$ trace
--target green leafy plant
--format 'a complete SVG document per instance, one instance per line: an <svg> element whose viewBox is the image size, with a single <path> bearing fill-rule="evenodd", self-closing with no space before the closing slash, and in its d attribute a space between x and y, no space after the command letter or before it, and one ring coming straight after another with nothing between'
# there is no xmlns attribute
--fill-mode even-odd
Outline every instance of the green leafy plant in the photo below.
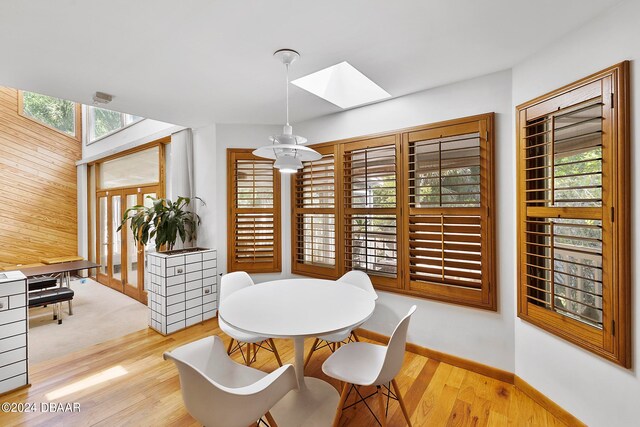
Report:
<svg viewBox="0 0 640 427"><path fill-rule="evenodd" d="M165 244L169 251L173 249L178 237L184 242L196 239L197 229L201 221L198 215L185 209L194 199L205 205L204 201L198 197L191 198L179 197L174 203L170 199L147 196L152 202L151 206L136 205L126 210L121 223L117 231L119 231L131 220L130 226L135 241L139 244L145 245L155 237L155 245L158 252Z"/></svg>

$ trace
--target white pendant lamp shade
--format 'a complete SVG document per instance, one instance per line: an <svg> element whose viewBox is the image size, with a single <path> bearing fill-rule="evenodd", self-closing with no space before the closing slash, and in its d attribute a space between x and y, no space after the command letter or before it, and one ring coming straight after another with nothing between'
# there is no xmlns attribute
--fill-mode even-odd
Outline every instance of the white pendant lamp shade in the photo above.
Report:
<svg viewBox="0 0 640 427"><path fill-rule="evenodd" d="M301 161L313 161L318 160L323 156L311 148L295 144L275 144L273 145L261 147L253 151L254 156L270 159L278 159L285 156L297 158Z"/></svg>
<svg viewBox="0 0 640 427"><path fill-rule="evenodd" d="M289 123L289 98L288 94L289 82L288 72L290 64L299 58L299 54L295 51L288 49L282 49L275 52L274 56L284 64L286 69L286 123L283 129L283 133L279 135L275 135L268 138L274 145L264 146L253 151L253 154L258 157L276 160L274 167L284 173L294 173L303 167L302 162L319 160L323 155L308 147L301 145L307 142L306 138L293 134L291 125Z"/></svg>
<svg viewBox="0 0 640 427"><path fill-rule="evenodd" d="M301 160L295 157L285 156L279 158L275 161L274 166L277 170L278 168L281 173L295 173L299 169L303 167Z"/></svg>

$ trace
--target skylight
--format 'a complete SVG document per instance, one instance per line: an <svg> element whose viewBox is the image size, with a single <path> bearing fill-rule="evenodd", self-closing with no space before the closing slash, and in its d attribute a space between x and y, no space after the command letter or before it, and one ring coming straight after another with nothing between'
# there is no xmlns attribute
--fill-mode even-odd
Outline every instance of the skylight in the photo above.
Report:
<svg viewBox="0 0 640 427"><path fill-rule="evenodd" d="M293 84L326 100L341 108L345 109L391 97L391 95L347 62L345 61L292 81Z"/></svg>

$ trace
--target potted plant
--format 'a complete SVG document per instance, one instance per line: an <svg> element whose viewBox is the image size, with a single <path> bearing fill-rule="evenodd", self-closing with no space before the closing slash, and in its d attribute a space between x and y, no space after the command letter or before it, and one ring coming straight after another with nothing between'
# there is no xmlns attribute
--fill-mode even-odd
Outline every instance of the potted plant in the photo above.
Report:
<svg viewBox="0 0 640 427"><path fill-rule="evenodd" d="M152 202L151 206L137 205L126 210L121 223L117 230L118 232L131 219L131 228L133 237L137 243L146 246L150 239L155 238L155 247L158 252L165 245L170 253L172 251L179 236L183 243L187 241L196 241L197 229L201 222L200 217L196 214L185 209L191 204L192 198L178 197L177 201L173 202L169 199L148 197ZM204 205L204 201L198 197L194 197L193 200L198 200Z"/></svg>
<svg viewBox="0 0 640 427"><path fill-rule="evenodd" d="M146 253L145 274L145 288L148 292L149 326L162 334L166 335L216 316L217 307L216 250L197 247L174 250L178 237L183 243L196 240L200 217L187 209L194 199L204 204L200 198L179 197L175 202L165 198L154 198L147 196L153 203L149 206L138 205L126 210L118 231L129 222L133 237L138 244L146 246L155 237L156 252Z"/></svg>

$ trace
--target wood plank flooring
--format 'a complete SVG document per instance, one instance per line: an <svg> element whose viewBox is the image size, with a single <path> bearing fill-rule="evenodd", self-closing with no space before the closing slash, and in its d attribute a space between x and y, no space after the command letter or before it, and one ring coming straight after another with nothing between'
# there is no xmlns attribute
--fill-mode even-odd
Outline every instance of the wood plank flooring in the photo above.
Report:
<svg viewBox="0 0 640 427"><path fill-rule="evenodd" d="M177 371L172 363L162 359L162 353L180 345L213 334L221 335L227 344L229 339L218 329L215 319L164 338L150 329L133 333L56 359L38 364L31 368L31 380L32 386L0 397L0 402L23 402L36 403L38 410L32 413L0 413L0 426L11 426L191 426L197 424L186 411L182 402ZM402 370L397 379L414 426L563 426L561 422L512 385L462 369L407 352ZM341 421L342 426L374 426L376 421L361 404L344 411ZM320 369L329 352L328 348L316 352L307 368L307 374L329 380L337 389L338 383L326 377ZM41 404L51 402L79 402L81 412L71 413L41 412ZM268 371L278 367L272 354L260 350L255 367ZM294 360L292 342L285 340L275 340L284 364ZM389 426L405 426L398 403L391 401L389 409Z"/></svg>

